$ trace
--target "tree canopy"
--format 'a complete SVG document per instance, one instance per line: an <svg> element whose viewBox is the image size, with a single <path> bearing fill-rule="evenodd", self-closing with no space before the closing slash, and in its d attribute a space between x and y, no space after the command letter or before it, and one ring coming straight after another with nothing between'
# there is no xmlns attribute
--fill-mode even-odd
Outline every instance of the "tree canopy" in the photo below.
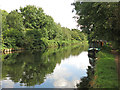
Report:
<svg viewBox="0 0 120 90"><path fill-rule="evenodd" d="M79 30L76 29L75 31L70 30L70 29L65 27L61 27L61 25L56 23L52 17L48 15L45 14L43 9L42 8L31 5L28 5L24 7L20 7L20 9L18 9L14 10L9 13L8 14L5 10L1 10L2 12L2 18L3 25L2 30L3 28L2 36L3 48L19 48L34 49L38 49L45 48L53 46L62 46L67 45L73 42L82 42L86 40L86 37L84 38L85 35L81 35L84 33L79 33Z"/></svg>
<svg viewBox="0 0 120 90"><path fill-rule="evenodd" d="M77 2L75 3L71 4L75 6L75 9L77 17L76 16L78 24L81 26L82 31L88 34L89 34L89 39L93 39L104 40L110 41L115 44L116 47L118 48L120 45L120 38L118 33L120 32L120 28L119 30L120 24L120 20L119 15L120 17L119 11L120 13L120 8L119 6L120 2Z"/></svg>

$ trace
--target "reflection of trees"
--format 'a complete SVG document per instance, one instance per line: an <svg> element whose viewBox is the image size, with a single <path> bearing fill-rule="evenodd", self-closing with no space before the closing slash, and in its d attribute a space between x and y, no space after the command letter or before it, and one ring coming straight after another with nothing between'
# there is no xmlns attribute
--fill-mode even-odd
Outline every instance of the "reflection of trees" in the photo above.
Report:
<svg viewBox="0 0 120 90"><path fill-rule="evenodd" d="M88 51L89 62L91 65L92 66L88 66L87 73L87 77L84 77L82 78L80 83L78 84L77 85L78 89L83 88L92 88L91 85L91 83L90 83L92 80L94 76L94 72L95 60L96 57L95 54L96 56L95 51Z"/></svg>
<svg viewBox="0 0 120 90"><path fill-rule="evenodd" d="M74 48L72 48L72 55L76 56L75 55L77 56L78 55L84 50L88 50L88 47L86 46L87 47L83 46L78 46Z"/></svg>
<svg viewBox="0 0 120 90"><path fill-rule="evenodd" d="M78 89L82 90L79 88L90 88L91 87L90 82L93 78L94 72L94 67L93 69L90 65L89 67L88 65L87 74L89 76L85 77L82 78L80 83L78 84L77 85Z"/></svg>
<svg viewBox="0 0 120 90"><path fill-rule="evenodd" d="M11 78L12 81L16 82L20 82L22 86L22 84L23 82L25 86L33 86L37 84L40 84L44 82L44 79L46 75L52 73L57 63L59 63L60 64L62 59L67 58L72 54L73 55L78 55L82 50L80 46L78 47L74 47L70 48L68 47L57 49L49 49L43 52L41 51L27 51L20 53L16 53L5 55L3 55L3 63L2 74L3 78L7 77L7 76Z"/></svg>

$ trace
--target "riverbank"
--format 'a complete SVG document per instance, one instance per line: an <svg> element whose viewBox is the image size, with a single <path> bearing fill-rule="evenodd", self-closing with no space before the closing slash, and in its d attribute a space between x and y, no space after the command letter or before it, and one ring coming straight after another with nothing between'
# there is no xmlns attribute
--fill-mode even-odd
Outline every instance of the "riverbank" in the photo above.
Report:
<svg viewBox="0 0 120 90"><path fill-rule="evenodd" d="M92 86L90 87L97 88L118 88L118 78L117 69L115 61L115 57L111 52L111 48L107 47L103 47L101 51L97 53L97 58L96 62L95 71L94 77L92 82L93 82Z"/></svg>
<svg viewBox="0 0 120 90"><path fill-rule="evenodd" d="M50 48L58 48L67 46L80 45L87 45L88 47L88 42L86 41L79 41L75 40L71 41L62 41L50 40L45 39L47 40L45 40L44 38L43 42L44 40L43 44L40 45L41 48L39 49L37 47L31 48L24 47L20 48L22 47L8 48L2 48L2 52L5 54L13 53L13 52L25 50L43 50Z"/></svg>

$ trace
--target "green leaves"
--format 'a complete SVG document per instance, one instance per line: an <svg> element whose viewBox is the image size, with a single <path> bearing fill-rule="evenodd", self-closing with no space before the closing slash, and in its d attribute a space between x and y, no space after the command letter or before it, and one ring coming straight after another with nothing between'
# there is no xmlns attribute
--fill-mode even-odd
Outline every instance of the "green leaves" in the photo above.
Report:
<svg viewBox="0 0 120 90"><path fill-rule="evenodd" d="M26 36L25 39L25 48L30 49L31 47L31 49L35 48L39 48L40 50L41 40L42 35L39 29L38 30L36 29L29 29L28 31L27 29L25 36Z"/></svg>
<svg viewBox="0 0 120 90"><path fill-rule="evenodd" d="M71 42L73 42L70 40L79 40L77 41L85 40L86 36L85 38L79 31L80 30L72 31L68 28L63 27L62 28L60 24L56 24L51 16L47 15L43 12L43 9L35 6L28 5L25 7L20 7L20 10L14 10L9 13L5 12L7 11L2 10L3 13L2 14L4 19L3 22L4 23L3 30L3 46L7 48L16 47L23 47L27 49L38 49L45 48L46 46L44 42L46 41L43 41L45 40L48 41L50 47L51 46L53 45L58 46L56 45L60 46L57 43L57 41L66 42L66 41ZM56 42L52 42L55 41L56 41ZM69 44L68 42L67 44ZM54 44L51 44L52 43Z"/></svg>
<svg viewBox="0 0 120 90"><path fill-rule="evenodd" d="M6 21L6 17L8 14L8 12L4 10L2 10L0 9L2 16L2 31L6 30L8 27L8 25Z"/></svg>
<svg viewBox="0 0 120 90"><path fill-rule="evenodd" d="M16 46L21 47L23 47L23 36L22 32L12 28L8 29L3 32L3 44L7 45L6 46L6 47L11 48L15 48Z"/></svg>
<svg viewBox="0 0 120 90"><path fill-rule="evenodd" d="M18 30L23 30L24 29L23 22L23 18L21 14L17 12L19 11L15 10L13 11L12 11L8 14L6 18L8 20L6 21L9 26L9 28L14 28Z"/></svg>
<svg viewBox="0 0 120 90"><path fill-rule="evenodd" d="M26 28L31 28L32 29L36 28L37 29L41 28L44 24L45 22L44 21L45 15L43 12L42 8L38 8L34 6L29 5L23 8L21 6L20 10L22 15L23 15L24 19L24 24ZM44 23L43 23L43 22L44 22Z"/></svg>
<svg viewBox="0 0 120 90"><path fill-rule="evenodd" d="M72 4L75 6L76 14L80 17L76 19L78 20L77 21L80 26L81 24L81 27L82 31L88 34L92 34L90 36L90 38L99 39L99 40L104 39L110 41L116 41L116 43L120 41L119 35L118 34L120 31L118 28L120 22L118 21L120 21L118 17L120 16L118 12L120 12L120 10L118 6L119 6L119 3L117 2L112 3L104 2L85 2L79 3L81 2L77 2Z"/></svg>

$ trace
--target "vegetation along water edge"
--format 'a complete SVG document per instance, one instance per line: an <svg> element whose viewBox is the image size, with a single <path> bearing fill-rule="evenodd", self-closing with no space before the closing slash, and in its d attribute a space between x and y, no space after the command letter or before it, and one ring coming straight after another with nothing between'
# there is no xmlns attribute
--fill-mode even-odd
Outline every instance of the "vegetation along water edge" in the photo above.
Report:
<svg viewBox="0 0 120 90"><path fill-rule="evenodd" d="M83 88L111 88L118 89L119 87L118 78L118 74L116 65L115 61L115 57L111 52L112 48L106 45L104 46L103 46L99 52L95 54L97 55L94 57L92 57L92 58L94 62L91 62L92 60L91 61L89 57L89 59L91 66L88 66L87 72L88 76L87 77L83 77L81 80L81 82L77 84L78 89Z"/></svg>
<svg viewBox="0 0 120 90"><path fill-rule="evenodd" d="M69 28L63 27L58 23L54 22L54 19L50 16L45 14L43 9L42 8L31 5L27 5L26 7L20 7L20 9L18 9L14 10L9 13L7 11L3 10L1 10L2 16L2 48L4 52L7 52L22 49L44 49L53 47L57 47L58 48L62 46L73 45L73 44L82 43L87 41L87 35L86 35L79 30L75 29L70 30Z"/></svg>

